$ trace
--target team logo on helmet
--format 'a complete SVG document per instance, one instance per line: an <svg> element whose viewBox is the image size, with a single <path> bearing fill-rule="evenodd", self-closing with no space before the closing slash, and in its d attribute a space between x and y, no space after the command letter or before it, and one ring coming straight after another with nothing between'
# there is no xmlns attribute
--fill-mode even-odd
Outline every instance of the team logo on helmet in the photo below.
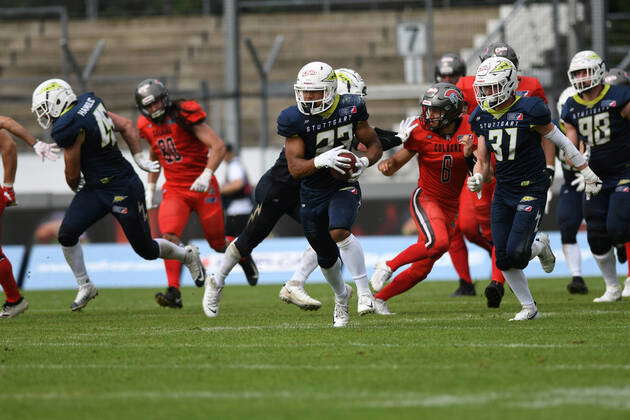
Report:
<svg viewBox="0 0 630 420"><path fill-rule="evenodd" d="M503 61L497 65L492 71L493 72L498 72L504 70L510 69L513 67L510 63L509 61Z"/></svg>
<svg viewBox="0 0 630 420"><path fill-rule="evenodd" d="M447 90L446 90L444 95L454 104L456 104L460 99L460 95L458 91L454 89L449 89Z"/></svg>

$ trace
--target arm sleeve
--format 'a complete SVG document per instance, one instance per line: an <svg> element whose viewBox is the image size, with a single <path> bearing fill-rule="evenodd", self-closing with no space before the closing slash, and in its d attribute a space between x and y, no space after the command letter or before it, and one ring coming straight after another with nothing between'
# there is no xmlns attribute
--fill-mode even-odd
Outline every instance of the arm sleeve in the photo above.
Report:
<svg viewBox="0 0 630 420"><path fill-rule="evenodd" d="M554 125L552 130L544 136L551 141L560 149L564 152L567 159L571 160L574 166L578 167L587 163L584 157L567 137Z"/></svg>
<svg viewBox="0 0 630 420"><path fill-rule="evenodd" d="M389 150L393 148L402 144L401 138L397 137L395 132L381 129L377 127L373 128L377 134L382 146L383 151Z"/></svg>
<svg viewBox="0 0 630 420"><path fill-rule="evenodd" d="M178 110L178 120L182 125L187 126L191 126L203 123L207 116L206 112L203 109L200 104L192 100L182 101L177 104Z"/></svg>

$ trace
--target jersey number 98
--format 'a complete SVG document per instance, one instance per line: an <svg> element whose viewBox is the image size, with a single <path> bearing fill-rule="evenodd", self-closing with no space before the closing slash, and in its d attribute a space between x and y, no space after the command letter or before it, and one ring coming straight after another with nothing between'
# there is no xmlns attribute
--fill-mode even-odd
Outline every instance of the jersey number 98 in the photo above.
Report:
<svg viewBox="0 0 630 420"><path fill-rule="evenodd" d="M610 141L610 119L608 111L594 115L583 117L578 120L579 130L580 135L587 139L588 144L591 146L595 146L604 144Z"/></svg>

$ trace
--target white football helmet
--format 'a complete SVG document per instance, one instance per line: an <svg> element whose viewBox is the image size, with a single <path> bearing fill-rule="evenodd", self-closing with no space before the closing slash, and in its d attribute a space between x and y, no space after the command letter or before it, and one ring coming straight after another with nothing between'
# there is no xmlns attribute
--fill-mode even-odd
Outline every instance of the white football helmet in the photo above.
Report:
<svg viewBox="0 0 630 420"><path fill-rule="evenodd" d="M514 93L518 85L517 70L513 63L509 59L502 57L492 56L481 63L477 70L473 85L477 102L479 103L483 110L487 110L495 108L509 99Z"/></svg>
<svg viewBox="0 0 630 420"><path fill-rule="evenodd" d="M298 73L297 81L294 85L295 96L298 108L302 114L313 115L321 113L325 111L331 107L335 99L337 87L337 77L332 67L326 63L320 62L311 62L302 67ZM304 92L322 92L322 97L315 99L307 99Z"/></svg>
<svg viewBox="0 0 630 420"><path fill-rule="evenodd" d="M562 108L567 100L571 97L574 96L577 92L573 86L569 86L561 93L559 97L557 102L557 106L558 116L561 116L562 110Z"/></svg>
<svg viewBox="0 0 630 420"><path fill-rule="evenodd" d="M33 93L31 112L35 113L38 123L45 129L49 128L53 118L58 118L68 106L77 100L76 96L68 83L61 79L49 79L37 86Z"/></svg>
<svg viewBox="0 0 630 420"><path fill-rule="evenodd" d="M585 50L577 53L572 59L569 68L567 72L570 83L579 94L594 87L601 83L606 71L605 65L603 60L596 52L589 50ZM585 74L582 72L586 70Z"/></svg>
<svg viewBox="0 0 630 420"><path fill-rule="evenodd" d="M365 96L367 95L367 86L359 73L351 69L344 68L334 70L338 80L337 87L337 92L339 95L350 94Z"/></svg>

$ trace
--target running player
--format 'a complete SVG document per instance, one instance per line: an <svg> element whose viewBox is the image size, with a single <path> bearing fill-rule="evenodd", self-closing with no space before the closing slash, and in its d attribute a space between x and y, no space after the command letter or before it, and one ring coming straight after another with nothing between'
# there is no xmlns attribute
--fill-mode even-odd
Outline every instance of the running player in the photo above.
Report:
<svg viewBox="0 0 630 420"><path fill-rule="evenodd" d="M0 154L2 158L4 175L0 199L0 220L6 207L17 205L13 184L15 180L17 165L17 150L14 140L8 133L15 135L32 147L37 155L43 159L57 160L59 149L56 145L42 142L29 133L25 128L10 117L0 116ZM10 261L0 248L0 283L5 295L5 301L0 312L0 318L9 318L17 316L25 311L28 307L28 303L21 294L13 275L13 269Z"/></svg>
<svg viewBox="0 0 630 420"><path fill-rule="evenodd" d="M476 97L479 105L470 116L471 127L479 137L474 175L467 180L468 187L472 192L480 191L484 182L490 179L490 151L494 154L496 161L495 175L497 184L492 203L492 235L496 253L496 265L501 270L523 308L511 319L517 321L535 319L539 317L538 309L529 289L527 280L522 270L528 265L530 259L538 256L545 272L553 271L555 259L550 247L548 235L541 233L536 234L546 201L546 194L551 181L545 170L546 162L541 140L542 135L564 151L567 157L584 176L586 193L596 194L601 187L601 181L588 166L583 156L552 122L549 110L540 98L516 95L518 81L516 68L511 61L503 57L490 57L479 66L474 84Z"/></svg>
<svg viewBox="0 0 630 420"><path fill-rule="evenodd" d="M196 101L188 100L171 101L166 87L158 79L147 79L139 83L135 91L135 101L141 114L136 122L141 137L150 145L150 158L159 160L166 179L162 203L159 208L158 223L163 238L177 244L182 244L181 236L192 211L197 213L208 244L217 252L223 253L227 246L224 230L224 220L219 187L214 173L225 156L226 147L222 139L205 123L206 113ZM161 307L182 308L180 288L181 261L164 260L167 277L168 287L165 293L157 293L154 298ZM155 208L154 195L159 172L149 172L146 201L148 208ZM256 284L258 275L256 267L251 258L247 258L241 262L250 283Z"/></svg>
<svg viewBox="0 0 630 420"><path fill-rule="evenodd" d="M205 270L201 262L198 249L193 246L181 247L163 239L152 240L148 222L143 185L128 161L124 159L116 143L116 130L120 133L132 152L136 164L145 171L154 172L159 170L158 162L150 161L143 157L137 133L130 121L115 114L107 112L102 101L92 93L86 93L77 97L68 83L60 79L51 79L42 83L34 90L32 109L43 129L51 128L51 135L56 144L64 150L66 184L76 193L67 210L59 231L58 239L66 259L79 285L79 291L71 306L72 311L81 310L99 293L90 280L86 269L81 246L78 240L82 233L107 214L111 214L118 220L135 252L143 258L151 260L158 258L177 259L186 265L195 281L203 281Z"/></svg>
<svg viewBox="0 0 630 420"><path fill-rule="evenodd" d="M376 313L383 315L391 315L386 301L397 295L401 294L426 278L435 263L449 248L451 239L455 233L456 220L461 192L468 170L467 157L471 158L475 140L464 113L464 99L460 90L450 83L436 83L427 90L421 101L420 127L415 128L403 149L399 150L394 156L381 162L377 168L387 177L394 174L417 154L419 170L418 186L411 195L410 212L418 230L418 242L410 246L391 260L378 263L370 282L375 293ZM383 287L397 269L408 264L412 265L394 278L392 282Z"/></svg>
<svg viewBox="0 0 630 420"><path fill-rule="evenodd" d="M591 150L590 163L603 182L602 192L595 197L588 197L584 202L584 215L587 225L587 236L591 251L602 273L607 290L601 297L595 298L593 302L610 302L620 300L623 294L630 296L630 282L626 281L626 286L623 291L617 277L615 257L613 250L614 246L622 247L630 238L630 121L630 87L626 85L609 85L603 83L605 65L601 57L593 51L580 51L572 58L568 71L568 77L577 94L568 99L562 108L562 119L565 125L568 137L577 145L578 139L588 144Z"/></svg>

